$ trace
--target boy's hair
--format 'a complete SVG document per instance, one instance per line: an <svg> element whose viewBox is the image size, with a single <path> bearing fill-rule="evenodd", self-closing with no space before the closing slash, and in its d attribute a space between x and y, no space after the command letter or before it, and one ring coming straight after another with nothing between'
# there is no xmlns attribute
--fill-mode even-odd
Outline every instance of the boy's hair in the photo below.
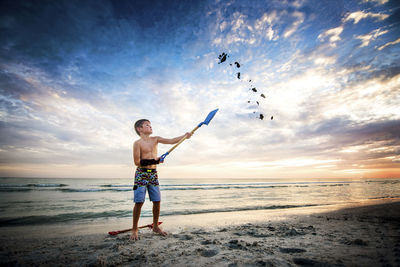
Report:
<svg viewBox="0 0 400 267"><path fill-rule="evenodd" d="M134 126L135 128L136 133L140 136L140 134L138 130L136 129L142 127L143 123L146 122L150 122L149 120L145 119L141 119L137 121L136 121Z"/></svg>

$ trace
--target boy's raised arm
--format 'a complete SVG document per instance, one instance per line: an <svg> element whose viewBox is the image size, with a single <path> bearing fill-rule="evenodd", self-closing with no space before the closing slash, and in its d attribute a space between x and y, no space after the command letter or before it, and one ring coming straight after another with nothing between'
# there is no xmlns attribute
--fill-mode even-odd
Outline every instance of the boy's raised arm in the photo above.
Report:
<svg viewBox="0 0 400 267"><path fill-rule="evenodd" d="M134 142L133 149L133 154L134 164L139 167L140 165L140 148L138 143L136 142Z"/></svg>
<svg viewBox="0 0 400 267"><path fill-rule="evenodd" d="M175 144L179 142L183 137L187 136L187 138L190 138L192 134L187 132L187 133L184 134L184 135L173 138L171 138L169 139L158 136L157 137L157 141L158 143L167 144Z"/></svg>

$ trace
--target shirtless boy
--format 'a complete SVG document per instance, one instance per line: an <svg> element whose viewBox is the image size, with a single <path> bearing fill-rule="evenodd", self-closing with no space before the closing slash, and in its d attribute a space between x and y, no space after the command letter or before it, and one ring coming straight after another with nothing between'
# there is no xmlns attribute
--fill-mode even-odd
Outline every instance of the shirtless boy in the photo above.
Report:
<svg viewBox="0 0 400 267"><path fill-rule="evenodd" d="M134 142L133 151L134 162L137 167L135 175L134 190L134 199L135 205L133 209L133 223L131 239L134 240L138 240L138 223L142 207L145 200L146 190L148 190L150 201L153 201L153 231L163 236L168 235L158 225L161 197L156 167L156 164L160 163L160 159L157 155L157 147L158 143L167 144L176 144L184 137L190 138L191 134L190 132L176 138L168 139L157 136L150 136L152 133L152 129L150 121L142 118L135 123L135 131L140 137L140 139Z"/></svg>

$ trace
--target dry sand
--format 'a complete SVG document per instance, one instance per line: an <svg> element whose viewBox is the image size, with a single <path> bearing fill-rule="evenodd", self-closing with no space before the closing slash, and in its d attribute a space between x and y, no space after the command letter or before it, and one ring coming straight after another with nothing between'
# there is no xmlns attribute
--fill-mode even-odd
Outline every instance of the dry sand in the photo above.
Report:
<svg viewBox="0 0 400 267"><path fill-rule="evenodd" d="M140 230L140 241L133 242L129 238L129 233L112 236L104 234L82 234L59 237L28 237L20 233L3 232L0 236L1 243L0 262L1 266L25 266L29 265L54 266L400 266L400 202L393 201L388 203L343 209L338 211L308 215L294 216L285 220L229 226L216 229L196 228L182 230L164 237L153 234L150 230Z"/></svg>

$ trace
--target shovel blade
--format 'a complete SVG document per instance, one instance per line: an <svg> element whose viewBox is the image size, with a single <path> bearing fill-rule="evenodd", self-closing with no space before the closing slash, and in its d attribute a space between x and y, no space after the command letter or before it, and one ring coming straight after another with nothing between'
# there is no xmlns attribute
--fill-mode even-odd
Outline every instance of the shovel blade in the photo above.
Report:
<svg viewBox="0 0 400 267"><path fill-rule="evenodd" d="M205 122L200 123L203 124L208 125L209 123L213 118L219 109L214 109L216 110L211 111L208 115L204 121Z"/></svg>

